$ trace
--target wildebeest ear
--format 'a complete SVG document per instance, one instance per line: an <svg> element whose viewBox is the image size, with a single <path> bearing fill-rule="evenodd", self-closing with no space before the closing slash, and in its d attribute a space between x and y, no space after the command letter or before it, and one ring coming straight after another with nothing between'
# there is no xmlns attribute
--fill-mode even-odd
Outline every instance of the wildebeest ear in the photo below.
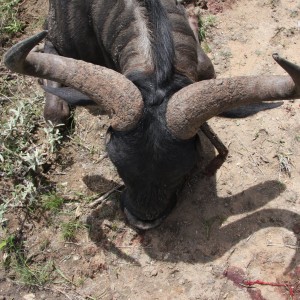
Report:
<svg viewBox="0 0 300 300"><path fill-rule="evenodd" d="M80 92L75 89L68 87L57 88L48 86L42 85L42 87L45 91L46 92L54 95L66 101L69 105L76 106L82 106L97 105L94 101L84 94Z"/></svg>
<svg viewBox="0 0 300 300"><path fill-rule="evenodd" d="M261 111L263 111L279 107L280 106L284 103L283 101L279 101L279 102L268 103L264 102L260 103L255 103L242 106L241 107L232 109L224 112L219 115L220 116L227 118L245 118L249 116L251 116Z"/></svg>

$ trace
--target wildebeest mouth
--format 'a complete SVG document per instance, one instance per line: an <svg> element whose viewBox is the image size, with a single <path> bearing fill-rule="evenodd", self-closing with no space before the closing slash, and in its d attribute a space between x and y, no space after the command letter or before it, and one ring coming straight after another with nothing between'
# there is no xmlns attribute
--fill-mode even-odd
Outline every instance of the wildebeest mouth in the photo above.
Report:
<svg viewBox="0 0 300 300"><path fill-rule="evenodd" d="M153 229L157 227L169 216L171 212L175 207L177 203L177 193L174 195L171 200L170 198L170 203L165 210L161 213L160 213L158 217L152 220L144 220L134 215L129 209L125 207L124 202L121 198L121 209L123 212L129 224L130 225L136 229L142 230L146 230Z"/></svg>
<svg viewBox="0 0 300 300"><path fill-rule="evenodd" d="M137 229L143 230L147 230L155 228L159 226L165 219L168 215L169 214L163 214L163 216L158 218L154 220L149 221L145 221L138 218L133 215L125 208L123 210L124 214L130 225Z"/></svg>

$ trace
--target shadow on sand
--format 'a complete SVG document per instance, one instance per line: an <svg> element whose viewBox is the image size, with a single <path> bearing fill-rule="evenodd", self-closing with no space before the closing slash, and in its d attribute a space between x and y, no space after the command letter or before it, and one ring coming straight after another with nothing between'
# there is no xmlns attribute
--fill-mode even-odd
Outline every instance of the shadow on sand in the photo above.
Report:
<svg viewBox="0 0 300 300"><path fill-rule="evenodd" d="M263 209L265 205L277 197L285 190L285 186L277 181L268 181L257 184L240 193L223 198L218 196L216 184L216 177L206 177L199 170L198 174L194 174L181 193L179 203L162 225L155 229L145 232L139 232L143 240L141 246L151 258L159 261L195 263L203 263L216 260L240 242L261 229L271 227L282 227L291 231L295 224L300 224L300 215L284 209ZM117 219L122 220L123 216L116 199L107 202L105 210L102 205L91 212L87 219L90 230L90 238L100 247L104 247L122 259L135 264L139 265L138 261L124 253L121 248L116 247L114 243L109 241L107 234L101 225L105 219L113 221ZM205 157L208 162L215 155L212 146L205 141ZM299 252L295 251L294 257L286 272L293 269L300 259ZM228 218L239 214L247 214L242 218L228 224L222 225Z"/></svg>

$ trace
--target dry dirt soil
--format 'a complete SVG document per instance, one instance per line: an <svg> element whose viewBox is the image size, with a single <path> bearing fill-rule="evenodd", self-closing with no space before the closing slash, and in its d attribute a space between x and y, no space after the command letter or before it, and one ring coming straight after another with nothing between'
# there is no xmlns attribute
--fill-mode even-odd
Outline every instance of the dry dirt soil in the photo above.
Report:
<svg viewBox="0 0 300 300"><path fill-rule="evenodd" d="M7 273L1 270L0 293L4 299L121 299L173 299L206 300L224 299L229 300L246 299L300 299L300 101L287 101L277 108L260 112L245 119L214 118L209 122L229 149L229 157L214 177L206 177L199 171L187 183L180 196L180 202L171 214L159 228L144 233L136 232L125 223L117 201L119 193L115 192L98 206L93 208L78 196L86 197L105 193L121 183L114 168L105 154L104 144L107 118L78 109L75 116L76 124L74 136L80 137L81 145L67 144L60 150L66 161L52 169L48 174L49 178L59 186L62 194L71 199L50 222L42 216L28 220L25 247L33 260L46 262L51 260L60 272L59 279L42 287L28 287L14 282ZM209 54L216 68L218 77L270 74L284 74L283 70L273 61L271 54L277 52L292 61L300 64L300 0L238 0L234 1L204 1L203 17L214 15L212 25L207 30L207 43L211 51ZM61 237L60 223L69 218L76 218L88 226L80 228L73 242L67 242ZM30 21L46 13L44 1L26 0L23 13ZM10 215L9 226L17 227L20 216ZM257 284L249 288L242 284L245 280L269 283L265 285ZM215 155L214 149L207 143L207 158ZM222 9L214 10L214 5L218 5ZM47 247L40 247L47 240Z"/></svg>

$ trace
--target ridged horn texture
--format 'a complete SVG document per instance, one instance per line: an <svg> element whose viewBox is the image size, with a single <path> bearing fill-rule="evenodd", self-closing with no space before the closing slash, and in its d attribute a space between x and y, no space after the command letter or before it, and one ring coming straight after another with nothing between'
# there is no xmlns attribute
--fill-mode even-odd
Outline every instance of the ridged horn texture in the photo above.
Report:
<svg viewBox="0 0 300 300"><path fill-rule="evenodd" d="M290 76L260 76L238 77L223 79L206 80L192 84L182 89L172 96L168 104L166 116L168 128L173 135L180 139L188 139L195 136L200 127L204 122L217 115L225 111L247 104L255 103L263 101L282 100L295 99L300 97L300 67L278 56L278 54L274 54L273 56L277 63L287 71Z"/></svg>
<svg viewBox="0 0 300 300"><path fill-rule="evenodd" d="M32 48L42 40L47 34L47 30L18 43L11 48L4 56L4 64L12 71L23 74L55 81L74 88L90 97L93 100L106 112L113 115L111 123L112 128L119 131L124 131L132 129L136 126L142 116L144 106L141 93L133 83L124 76L110 69L78 60L55 55L34 52L30 52Z"/></svg>

